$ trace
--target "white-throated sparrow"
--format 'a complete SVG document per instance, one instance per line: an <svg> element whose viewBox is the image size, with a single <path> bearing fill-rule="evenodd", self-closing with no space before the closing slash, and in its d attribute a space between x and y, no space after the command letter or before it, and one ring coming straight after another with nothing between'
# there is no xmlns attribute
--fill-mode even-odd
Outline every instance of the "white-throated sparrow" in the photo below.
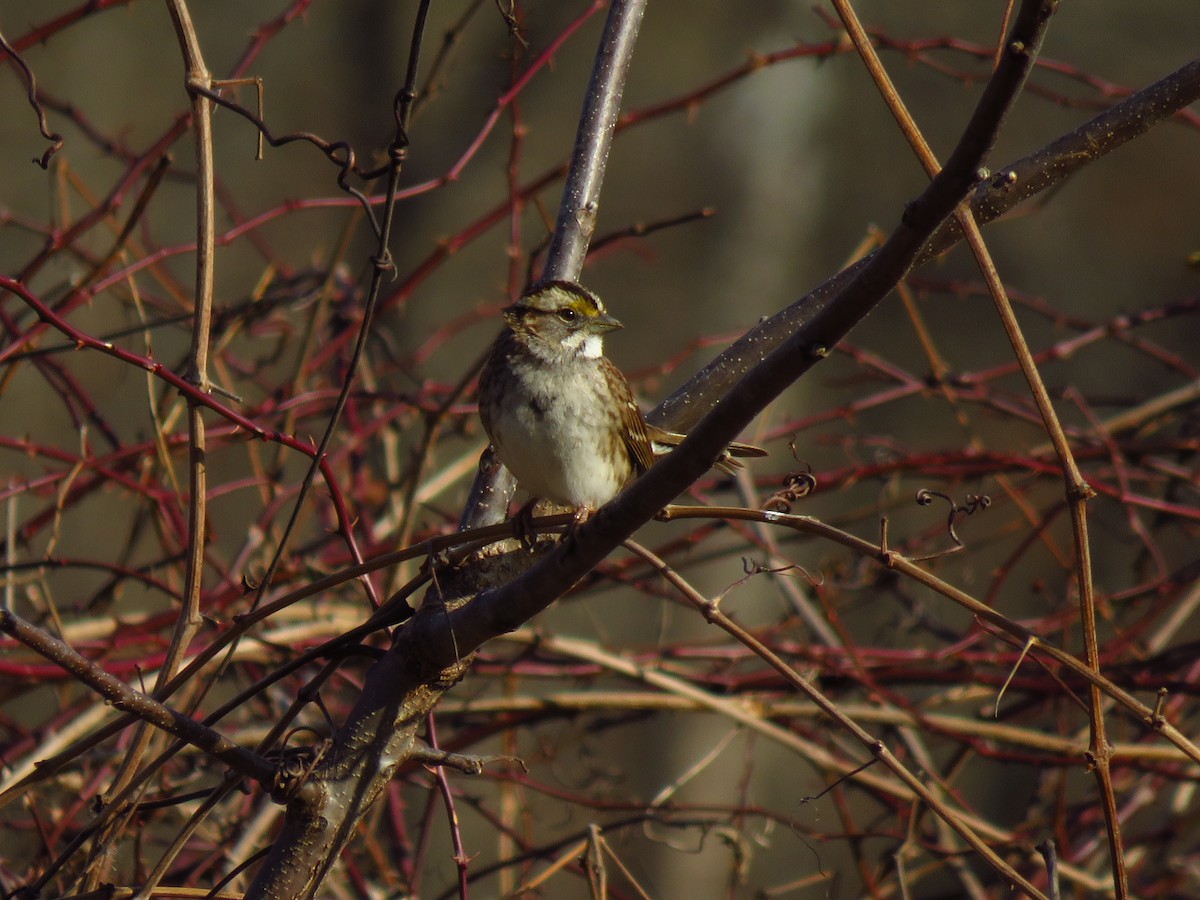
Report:
<svg viewBox="0 0 1200 900"><path fill-rule="evenodd" d="M551 281L535 285L503 313L507 326L497 338L480 376L479 405L482 422L500 460L529 494L573 508L580 519L616 495L629 480L652 466L655 455L666 453L684 437L647 425L624 376L603 354L603 337L622 324L606 312L601 299L575 283ZM763 456L764 450L734 443L716 465L727 472L741 466L732 456Z"/></svg>

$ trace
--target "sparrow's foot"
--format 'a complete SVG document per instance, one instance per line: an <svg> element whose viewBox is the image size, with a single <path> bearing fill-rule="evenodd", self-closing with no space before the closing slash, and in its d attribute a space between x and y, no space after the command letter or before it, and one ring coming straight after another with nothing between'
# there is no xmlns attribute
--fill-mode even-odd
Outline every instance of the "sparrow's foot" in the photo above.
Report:
<svg viewBox="0 0 1200 900"><path fill-rule="evenodd" d="M514 535L528 552L532 553L535 547L536 539L536 530L533 523L534 515L534 509L538 501L537 498L533 498L519 509L512 519Z"/></svg>

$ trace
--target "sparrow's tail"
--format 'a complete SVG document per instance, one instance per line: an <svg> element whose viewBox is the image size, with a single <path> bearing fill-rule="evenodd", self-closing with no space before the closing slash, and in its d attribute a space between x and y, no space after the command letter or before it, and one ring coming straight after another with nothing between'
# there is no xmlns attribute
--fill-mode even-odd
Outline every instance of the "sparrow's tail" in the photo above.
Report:
<svg viewBox="0 0 1200 900"><path fill-rule="evenodd" d="M743 466L739 458L755 458L767 456L767 451L750 444L735 442L729 444L715 464L715 467L728 474L733 474ZM648 424L647 429L655 456L665 455L684 440L686 435L667 431Z"/></svg>

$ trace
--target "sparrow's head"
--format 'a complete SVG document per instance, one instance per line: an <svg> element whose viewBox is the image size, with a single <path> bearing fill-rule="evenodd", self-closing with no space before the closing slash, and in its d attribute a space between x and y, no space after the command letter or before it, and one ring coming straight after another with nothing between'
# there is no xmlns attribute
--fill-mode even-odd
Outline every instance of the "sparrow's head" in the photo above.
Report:
<svg viewBox="0 0 1200 900"><path fill-rule="evenodd" d="M577 284L563 281L548 281L535 285L504 311L505 320L516 336L524 341L534 352L550 357L581 356L591 360L603 355L603 336L608 332L621 327L621 323L606 312L603 304L598 297Z"/></svg>

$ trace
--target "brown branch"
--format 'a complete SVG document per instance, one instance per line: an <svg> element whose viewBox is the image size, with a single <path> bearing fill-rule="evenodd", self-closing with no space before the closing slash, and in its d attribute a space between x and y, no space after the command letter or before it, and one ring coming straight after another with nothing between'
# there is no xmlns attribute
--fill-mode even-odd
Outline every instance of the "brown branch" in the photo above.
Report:
<svg viewBox="0 0 1200 900"><path fill-rule="evenodd" d="M210 392L208 361L212 314L215 250L214 167L210 104L200 96L192 95L192 111L197 169L196 202L197 253L195 268L194 318L188 368L185 378L201 393ZM189 509L185 585L181 615L156 686L161 687L173 676L201 622L201 601L206 543L207 489L207 448L203 409L193 396L188 401L189 465ZM184 58L187 86L207 86L210 79L185 0L169 0L168 6Z"/></svg>
<svg viewBox="0 0 1200 900"><path fill-rule="evenodd" d="M149 695L132 689L63 642L34 626L10 610L0 607L0 630L72 674L78 680L102 696L116 709L127 712L163 731L188 742L244 775L257 781L269 790L273 787L277 767L258 755L245 749L187 716L162 704Z"/></svg>
<svg viewBox="0 0 1200 900"><path fill-rule="evenodd" d="M955 216L981 271L1061 466L1072 522L1080 609L1088 665L1097 676L1100 670L1090 546L1085 502L1095 494L1080 473L1067 439L1015 315L1001 279L970 209L962 206ZM1128 881L1120 832L1120 816L1111 777L1111 748L1106 735L1102 691L1094 683L1090 690L1090 720L1091 741L1087 765L1096 778L1105 818L1117 900L1128 898ZM868 36L848 0L833 0L835 8L898 125L930 176L936 177L940 168L932 150L909 113L886 72ZM997 53L1018 51L1011 41ZM958 542L951 523L950 534Z"/></svg>

